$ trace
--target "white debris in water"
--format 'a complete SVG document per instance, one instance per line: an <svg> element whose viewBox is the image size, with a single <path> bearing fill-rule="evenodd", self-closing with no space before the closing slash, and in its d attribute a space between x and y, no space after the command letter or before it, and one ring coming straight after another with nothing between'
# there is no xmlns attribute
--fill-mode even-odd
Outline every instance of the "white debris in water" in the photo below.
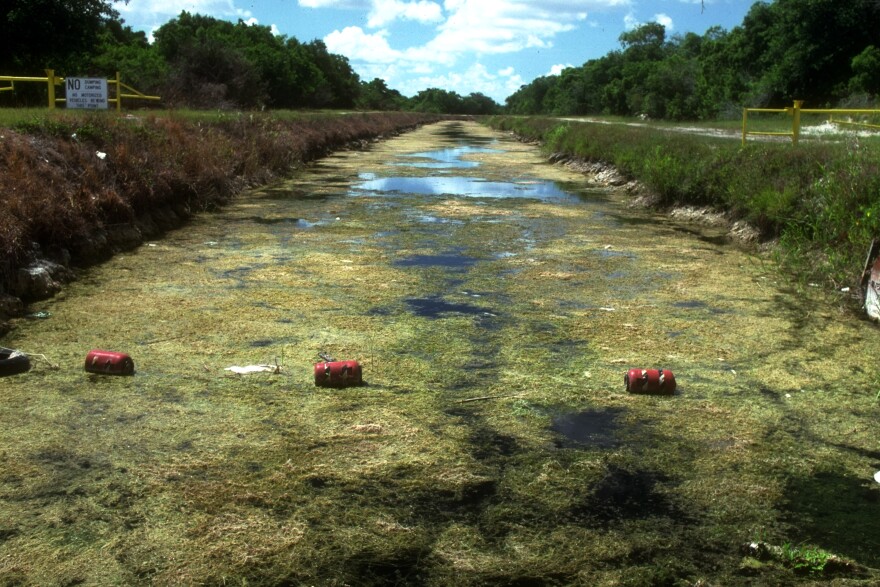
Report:
<svg viewBox="0 0 880 587"><path fill-rule="evenodd" d="M247 374L265 372L276 373L280 371L279 367L274 365L260 364L262 365L250 365L242 367L240 366L233 366L225 368L224 370L233 372L239 374Z"/></svg>

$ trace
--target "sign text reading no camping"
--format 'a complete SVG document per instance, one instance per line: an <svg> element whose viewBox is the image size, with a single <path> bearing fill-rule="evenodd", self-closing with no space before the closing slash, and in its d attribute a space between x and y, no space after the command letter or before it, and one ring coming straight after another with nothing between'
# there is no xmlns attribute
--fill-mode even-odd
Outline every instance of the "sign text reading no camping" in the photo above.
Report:
<svg viewBox="0 0 880 587"><path fill-rule="evenodd" d="M93 109L107 109L108 105L107 88L107 80L99 78L66 78L65 82L66 90L66 108Z"/></svg>

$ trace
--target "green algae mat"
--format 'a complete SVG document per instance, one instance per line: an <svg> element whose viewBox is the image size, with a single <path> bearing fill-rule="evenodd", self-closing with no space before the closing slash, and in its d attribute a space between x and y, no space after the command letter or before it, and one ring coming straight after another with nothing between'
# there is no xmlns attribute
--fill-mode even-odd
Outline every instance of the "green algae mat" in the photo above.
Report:
<svg viewBox="0 0 880 587"><path fill-rule="evenodd" d="M537 149L473 123L447 122L322 160L287 182L248 193L221 212L202 215L186 227L83 273L55 299L37 304L0 345L34 354L32 371L0 380L0 585L874 585L880 576L880 500L876 353L880 331L843 310L833 293L791 286L762 255L727 244L722 233L626 206L626 196L543 160ZM321 353L362 363L365 386L340 389L316 388L312 369ZM679 387L673 396L627 394L623 379L629 367L673 370ZM137 369L133 377L98 376L83 369L92 348L129 353ZM267 371L237 375L230 366L270 365Z"/></svg>

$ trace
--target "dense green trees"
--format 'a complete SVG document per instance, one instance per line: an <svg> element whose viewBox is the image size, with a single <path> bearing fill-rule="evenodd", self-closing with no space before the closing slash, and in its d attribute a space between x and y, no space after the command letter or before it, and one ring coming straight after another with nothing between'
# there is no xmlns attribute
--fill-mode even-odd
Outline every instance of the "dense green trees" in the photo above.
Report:
<svg viewBox="0 0 880 587"><path fill-rule="evenodd" d="M97 45L107 24L119 18L107 0L7 0L4 4L6 8L0 12L0 38L4 48L0 53L0 71L31 75L42 74L44 68L77 69L84 67L91 51Z"/></svg>
<svg viewBox="0 0 880 587"><path fill-rule="evenodd" d="M729 31L714 26L701 36L693 33L670 36L662 25L652 22L620 34L620 49L553 76L541 77L523 86L506 100L506 110L513 114L579 115L605 114L673 119L709 119L721 116L739 116L742 106L783 106L798 98L813 106L871 103L880 93L880 0L772 0L755 2L740 25ZM361 81L345 57L331 53L320 39L307 42L272 34L270 27L229 22L186 12L159 28L151 45L144 34L126 27L108 0L7 0L8 9L0 12L0 38L8 49L0 52L0 73L11 75L40 75L47 66L64 75L111 76L121 70L127 83L147 93L162 95L164 105L221 108L351 108L473 114L494 114L500 107L483 93L464 96L439 88L427 88L410 99L387 87L385 80ZM24 86L4 95L1 104L43 104L39 87Z"/></svg>
<svg viewBox="0 0 880 587"><path fill-rule="evenodd" d="M528 84L507 99L508 112L520 114L581 114L646 115L653 118L686 119L713 118L740 111L741 106L783 106L798 98L814 106L834 105L858 93L869 100L880 94L880 51L876 33L880 28L880 3L875 0L779 0L754 3L741 24L729 32L715 26L701 36L691 33L667 38L663 25L648 23L620 35L621 49L554 76L545 77Z"/></svg>
<svg viewBox="0 0 880 587"><path fill-rule="evenodd" d="M120 70L126 83L146 93L162 95L164 105L209 108L354 108L478 114L495 113L499 107L492 99L477 93L465 97L434 88L409 99L388 88L383 80L362 82L345 57L331 53L321 40L306 42L273 34L270 27L229 22L185 11L155 31L155 43L149 44L145 35L124 25L108 0L6 0L10 7L0 13L0 38L9 49L0 53L0 73L6 75L41 76L44 68L54 68L59 75L113 76ZM45 104L45 89L32 85L17 86L14 95L5 94L0 104Z"/></svg>

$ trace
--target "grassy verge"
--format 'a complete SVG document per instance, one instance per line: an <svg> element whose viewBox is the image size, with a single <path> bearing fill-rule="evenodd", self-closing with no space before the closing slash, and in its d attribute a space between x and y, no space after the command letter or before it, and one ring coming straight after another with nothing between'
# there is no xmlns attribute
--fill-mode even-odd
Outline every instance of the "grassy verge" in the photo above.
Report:
<svg viewBox="0 0 880 587"><path fill-rule="evenodd" d="M4 114L5 128L0 128L0 254L6 261L0 265L0 292L11 290L20 267L43 255L65 263L87 264L178 223L194 211L218 206L246 187L265 183L288 174L298 165L350 144L397 132L429 120L425 115L406 113L351 114L305 113L274 113L270 115L231 113L156 113L121 117L113 113L51 113L29 110Z"/></svg>
<svg viewBox="0 0 880 587"><path fill-rule="evenodd" d="M745 146L726 138L667 132L660 128L614 124L587 124L543 118L495 117L488 122L493 127L514 132L530 140L542 141L547 152L559 152L580 158L612 164L628 176L643 183L664 206L681 205L707 206L728 212L733 218L748 220L767 239L779 239L776 252L785 267L807 280L838 287L859 285L864 257L871 241L880 231L880 143L872 139L852 139L840 141L803 141L796 149L787 143L753 141Z"/></svg>

